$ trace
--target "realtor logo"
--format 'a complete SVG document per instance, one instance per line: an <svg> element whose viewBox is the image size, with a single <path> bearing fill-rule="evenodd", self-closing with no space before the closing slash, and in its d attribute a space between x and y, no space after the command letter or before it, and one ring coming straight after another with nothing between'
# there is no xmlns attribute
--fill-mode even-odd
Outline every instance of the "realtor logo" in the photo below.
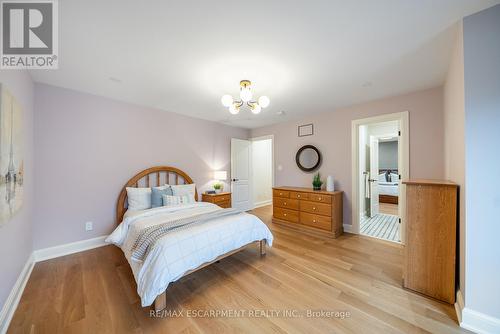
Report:
<svg viewBox="0 0 500 334"><path fill-rule="evenodd" d="M1 69L57 69L58 65L57 4L57 0L21 1L1 0L1 17L2 21L1 28L1 36L2 40L1 47Z"/></svg>

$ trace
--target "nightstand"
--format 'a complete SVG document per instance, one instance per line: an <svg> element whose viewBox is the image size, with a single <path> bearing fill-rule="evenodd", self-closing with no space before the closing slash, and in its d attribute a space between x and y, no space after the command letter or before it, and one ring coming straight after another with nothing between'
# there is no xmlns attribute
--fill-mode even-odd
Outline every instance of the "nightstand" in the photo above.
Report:
<svg viewBox="0 0 500 334"><path fill-rule="evenodd" d="M231 208L231 193L229 192L221 192L223 193L215 194L207 194L203 193L202 196L202 201L204 202L208 202L213 203L223 208Z"/></svg>

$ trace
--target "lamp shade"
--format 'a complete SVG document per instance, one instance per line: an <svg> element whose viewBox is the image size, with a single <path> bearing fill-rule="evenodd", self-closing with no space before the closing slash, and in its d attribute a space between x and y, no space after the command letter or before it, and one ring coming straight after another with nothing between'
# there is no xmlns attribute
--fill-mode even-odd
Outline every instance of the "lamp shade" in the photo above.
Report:
<svg viewBox="0 0 500 334"><path fill-rule="evenodd" d="M259 105L263 108L265 108L269 106L270 102L269 98L266 96L263 96L259 97L258 101Z"/></svg>
<svg viewBox="0 0 500 334"><path fill-rule="evenodd" d="M240 92L240 97L242 101L247 102L251 100L252 98L252 93L250 89L250 88L246 87L248 88L242 88Z"/></svg>
<svg viewBox="0 0 500 334"><path fill-rule="evenodd" d="M216 180L223 181L221 180L226 180L227 178L227 171L214 171L214 179Z"/></svg>
<svg viewBox="0 0 500 334"><path fill-rule="evenodd" d="M233 104L233 100L232 96L228 95L224 95L221 99L222 106L229 107Z"/></svg>
<svg viewBox="0 0 500 334"><path fill-rule="evenodd" d="M254 104L252 109L252 113L257 114L259 114L261 111L261 107L260 105L256 103L257 104Z"/></svg>
<svg viewBox="0 0 500 334"><path fill-rule="evenodd" d="M230 113L234 115L238 114L239 112L239 108L233 103L229 108Z"/></svg>

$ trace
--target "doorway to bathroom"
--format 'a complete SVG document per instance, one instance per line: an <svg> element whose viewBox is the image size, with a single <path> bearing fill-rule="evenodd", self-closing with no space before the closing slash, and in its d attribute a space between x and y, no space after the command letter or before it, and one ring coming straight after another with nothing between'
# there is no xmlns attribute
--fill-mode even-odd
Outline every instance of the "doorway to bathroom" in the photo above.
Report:
<svg viewBox="0 0 500 334"><path fill-rule="evenodd" d="M357 190L355 203L356 210L353 214L353 232L363 235L393 242L401 243L404 239L404 219L403 215L404 199L401 179L408 174L406 157L408 152L406 148L408 136L403 136L403 128L407 128L407 113L397 113L353 121L353 153L356 159L353 159L353 189Z"/></svg>

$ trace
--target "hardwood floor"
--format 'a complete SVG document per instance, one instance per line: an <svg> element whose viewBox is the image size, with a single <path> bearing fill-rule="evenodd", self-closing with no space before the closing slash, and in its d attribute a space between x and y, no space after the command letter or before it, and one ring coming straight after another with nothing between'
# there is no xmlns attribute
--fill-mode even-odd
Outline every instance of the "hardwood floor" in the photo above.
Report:
<svg viewBox="0 0 500 334"><path fill-rule="evenodd" d="M150 318L150 308L141 308L134 279L129 266L120 249L108 246L39 263L34 268L9 329L9 333L220 333L228 332L265 333L458 333L466 331L458 327L454 307L421 296L401 288L402 264L402 246L369 238L346 234L337 239L307 236L270 223L272 211L269 206L253 211L272 228L275 239L273 247L261 259L257 247L245 250L184 278L170 286L167 292L167 310L171 318ZM203 316L199 310L218 310L247 312L241 317ZM307 309L340 312L316 318L307 317ZM270 314L270 310L281 311L289 310L287 314ZM334 315L350 315L343 318Z"/></svg>
<svg viewBox="0 0 500 334"><path fill-rule="evenodd" d="M398 206L397 204L385 203L379 203L379 212L384 214L388 214L398 216Z"/></svg>

